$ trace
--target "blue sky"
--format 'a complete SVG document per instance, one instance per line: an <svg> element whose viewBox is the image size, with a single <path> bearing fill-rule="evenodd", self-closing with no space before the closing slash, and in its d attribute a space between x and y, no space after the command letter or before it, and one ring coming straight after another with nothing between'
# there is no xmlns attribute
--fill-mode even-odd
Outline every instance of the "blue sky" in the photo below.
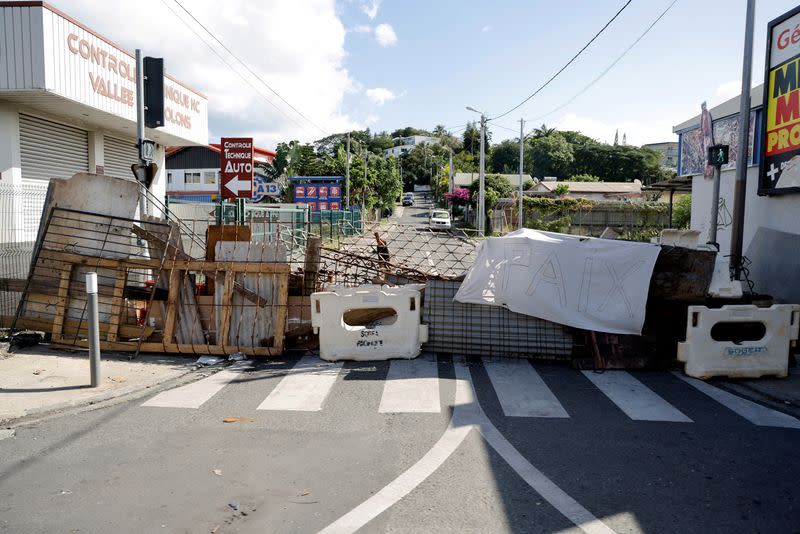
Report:
<svg viewBox="0 0 800 534"><path fill-rule="evenodd" d="M405 124L432 128L433 124L458 125L474 118L463 107L469 104L494 116L517 104L558 69L624 4L623 0L470 2L443 0L432 2L387 0L381 3L374 21L362 11L363 2L347 1L338 4L341 17L348 30L364 24L390 23L398 37L395 46L380 47L369 33L347 32L345 68L365 86L387 88L398 97L379 106L354 93L345 96L344 109L363 120L372 114L372 129L388 131ZM745 0L678 1L670 11L628 55L586 93L563 110L529 125L547 124L584 129L588 134L611 142L617 127L634 144L672 139L671 126L698 113L701 100L718 103L740 92ZM518 130L518 118L534 119L546 114L583 88L628 47L672 0L634 1L596 42L543 92L519 109L497 123ZM797 5L796 1L764 0L757 2L753 81L759 84L763 78L766 22ZM513 137L513 132L494 127L494 139Z"/></svg>
<svg viewBox="0 0 800 534"><path fill-rule="evenodd" d="M431 128L438 124L457 127L478 117L464 109L468 104L494 116L514 106L554 73L624 4L625 0L513 0L477 1L425 0L178 0L264 81L312 121L300 117L246 71L187 15L174 0L51 0L56 7L127 48L141 48L146 55L164 56L167 71L209 97L209 141L216 142L220 136L253 136L259 146L269 147L293 139L311 141L329 133L364 128L389 131L406 126ZM635 0L582 56L537 97L490 128L495 140L516 136L519 118L532 119L529 129L540 124L578 130L603 141L612 141L617 128L633 144L675 139L670 127L698 113L703 99L714 105L740 93L745 0L679 0L660 22L610 73L565 109L538 119L573 96L617 58L673 0ZM761 0L757 3L753 82L762 83L767 22L795 6L798 0ZM233 70L208 48L213 48L233 65Z"/></svg>

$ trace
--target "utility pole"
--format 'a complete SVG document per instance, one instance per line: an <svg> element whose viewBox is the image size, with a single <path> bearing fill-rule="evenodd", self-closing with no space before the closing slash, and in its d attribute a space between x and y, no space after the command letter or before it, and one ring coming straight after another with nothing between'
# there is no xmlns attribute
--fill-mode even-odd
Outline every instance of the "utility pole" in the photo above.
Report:
<svg viewBox="0 0 800 534"><path fill-rule="evenodd" d="M449 150L449 168L448 179L449 177L448 186L448 192L452 195L454 189L453 180L453 174L454 176L453 167L453 156L452 147Z"/></svg>
<svg viewBox="0 0 800 534"><path fill-rule="evenodd" d="M137 178L140 184L139 207L139 212L140 220L144 220L147 208L146 201L146 197L145 178L144 174L147 163L142 157L142 146L145 139L145 113L144 90L143 86L144 82L144 72L141 51L138 47L135 51L136 71L136 91L137 113L137 135L139 159L139 165Z"/></svg>
<svg viewBox="0 0 800 534"><path fill-rule="evenodd" d="M739 132L735 182L733 200L733 217L731 235L730 265L734 280L740 280L742 272L742 257L747 171L750 105L750 93L752 70L752 57L754 22L755 0L748 0L746 10L745 40L743 56L742 87L740 98L739 121Z"/></svg>
<svg viewBox="0 0 800 534"><path fill-rule="evenodd" d="M346 152L346 166L345 189L345 202L346 210L349 211L350 209L350 150L350 132L347 133Z"/></svg>
<svg viewBox="0 0 800 534"><path fill-rule="evenodd" d="M368 153L365 147L364 149L364 184L362 188L362 213L364 212L365 208L367 180L367 173Z"/></svg>
<svg viewBox="0 0 800 534"><path fill-rule="evenodd" d="M519 178L518 223L518 229L522 229L523 225L523 164L524 142L524 119L520 118L520 144L519 148L520 152L519 159Z"/></svg>
<svg viewBox="0 0 800 534"><path fill-rule="evenodd" d="M486 119L485 114L481 113L481 127L480 150L479 173L479 188L478 211L478 231L482 236L485 232L485 147L485 137Z"/></svg>

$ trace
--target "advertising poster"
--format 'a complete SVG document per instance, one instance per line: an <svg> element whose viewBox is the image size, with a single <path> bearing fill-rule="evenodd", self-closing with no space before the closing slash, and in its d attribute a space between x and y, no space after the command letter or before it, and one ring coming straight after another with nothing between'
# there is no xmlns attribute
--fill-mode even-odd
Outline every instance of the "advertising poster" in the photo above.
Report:
<svg viewBox="0 0 800 534"><path fill-rule="evenodd" d="M224 199L252 198L252 189L254 169L253 158L253 138L221 138L220 145L220 166L221 194Z"/></svg>
<svg viewBox="0 0 800 534"><path fill-rule="evenodd" d="M800 6L769 23L767 34L767 56L765 65L764 106L765 111L763 132L762 155L758 194L765 195L800 193L800 84L798 78L800 74Z"/></svg>
<svg viewBox="0 0 800 534"><path fill-rule="evenodd" d="M327 186L322 185L318 187L318 198L321 200L326 200L328 197L328 186Z"/></svg>
<svg viewBox="0 0 800 534"><path fill-rule="evenodd" d="M295 202L304 202L306 198L306 189L304 185L298 185L296 186L295 187L295 191L294 198Z"/></svg>

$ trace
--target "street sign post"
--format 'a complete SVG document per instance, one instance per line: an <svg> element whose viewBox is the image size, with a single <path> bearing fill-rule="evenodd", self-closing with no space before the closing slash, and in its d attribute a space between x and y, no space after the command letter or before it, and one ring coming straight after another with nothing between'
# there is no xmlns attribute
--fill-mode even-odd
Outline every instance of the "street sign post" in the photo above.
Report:
<svg viewBox="0 0 800 534"><path fill-rule="evenodd" d="M220 155L221 177L221 195L223 199L252 198L253 173L254 168L253 159L253 138L222 138L220 144L221 150Z"/></svg>

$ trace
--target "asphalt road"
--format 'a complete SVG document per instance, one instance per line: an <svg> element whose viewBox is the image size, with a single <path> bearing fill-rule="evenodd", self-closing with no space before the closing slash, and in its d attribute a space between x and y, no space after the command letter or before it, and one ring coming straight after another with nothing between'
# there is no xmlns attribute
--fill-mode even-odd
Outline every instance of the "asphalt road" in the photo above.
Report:
<svg viewBox="0 0 800 534"><path fill-rule="evenodd" d="M149 532L316 532L331 526L326 532L488 532L509 532L788 533L800 531L800 429L762 425L793 424L776 412L766 412L698 387L670 373L646 372L591 374L561 366L521 361L465 361L426 356L411 362L353 362L332 366L310 356L227 370L189 385L115 406L58 417L18 429L15 437L0 441L0 532Z"/></svg>

